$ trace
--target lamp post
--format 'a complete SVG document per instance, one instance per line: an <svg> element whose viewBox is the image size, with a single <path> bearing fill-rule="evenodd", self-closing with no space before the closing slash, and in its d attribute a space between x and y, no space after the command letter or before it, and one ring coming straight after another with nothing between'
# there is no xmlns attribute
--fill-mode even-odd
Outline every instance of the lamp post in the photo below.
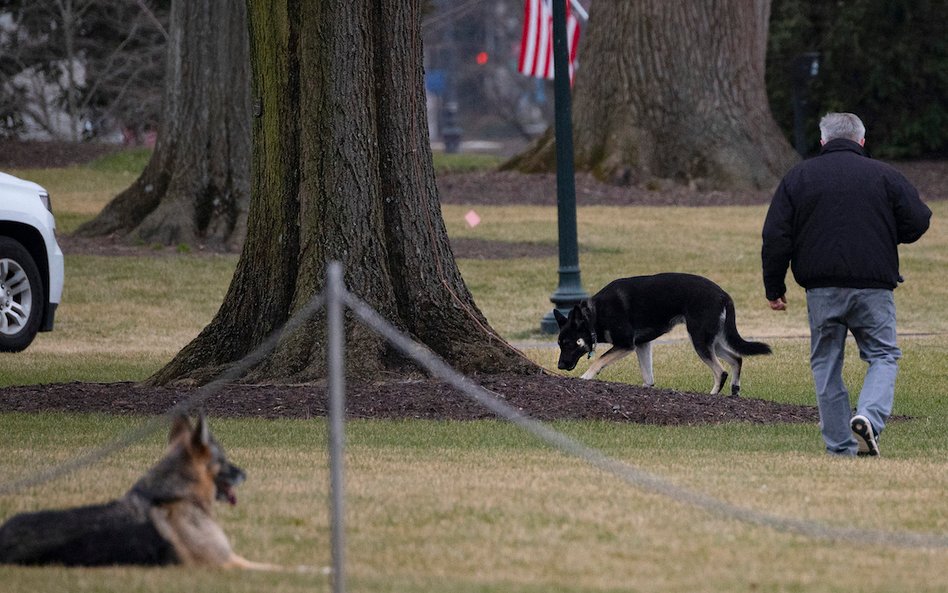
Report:
<svg viewBox="0 0 948 593"><path fill-rule="evenodd" d="M566 0L553 0L553 37L555 126L558 234L559 251L558 286L550 298L555 308L565 315L576 304L588 297L581 284L578 255L575 190L571 112L570 81L566 24ZM560 330L551 309L541 320L540 328L543 333L556 333Z"/></svg>
<svg viewBox="0 0 948 593"><path fill-rule="evenodd" d="M808 83L819 74L820 54L816 52L806 52L799 55L793 60L791 69L792 89L792 99L794 126L794 140L795 148L802 158L806 158L807 146L805 126L806 109L808 105Z"/></svg>
<svg viewBox="0 0 948 593"><path fill-rule="evenodd" d="M443 66L445 74L445 93L443 99L442 121L441 134L446 153L452 154L460 152L461 138L463 131L459 124L458 118L459 106L457 94L457 74L458 52L455 24L453 22L446 27L444 35L446 60ZM442 0L441 10L450 6L450 0Z"/></svg>

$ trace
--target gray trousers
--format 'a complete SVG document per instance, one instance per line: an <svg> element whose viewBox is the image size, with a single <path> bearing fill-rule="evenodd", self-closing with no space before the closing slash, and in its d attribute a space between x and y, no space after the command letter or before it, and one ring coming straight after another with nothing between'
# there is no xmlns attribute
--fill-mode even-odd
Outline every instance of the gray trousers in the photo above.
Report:
<svg viewBox="0 0 948 593"><path fill-rule="evenodd" d="M855 409L857 413L869 419L877 435L881 433L893 407L895 382L901 353L896 343L896 315L893 291L885 289L817 288L806 291L811 337L811 365L820 417L820 427L828 453L855 455L859 448L849 426L852 414L849 394L843 381L842 371L847 333L851 332L859 349L861 359L869 364Z"/></svg>

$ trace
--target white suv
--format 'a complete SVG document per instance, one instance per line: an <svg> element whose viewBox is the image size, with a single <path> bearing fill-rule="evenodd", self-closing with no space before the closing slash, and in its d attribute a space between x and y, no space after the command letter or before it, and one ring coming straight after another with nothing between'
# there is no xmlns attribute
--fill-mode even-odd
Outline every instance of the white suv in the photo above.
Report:
<svg viewBox="0 0 948 593"><path fill-rule="evenodd" d="M0 351L20 351L29 346L38 331L49 331L53 329L55 313L61 298L64 276L63 254L55 238L55 225L48 192L37 184L0 172Z"/></svg>

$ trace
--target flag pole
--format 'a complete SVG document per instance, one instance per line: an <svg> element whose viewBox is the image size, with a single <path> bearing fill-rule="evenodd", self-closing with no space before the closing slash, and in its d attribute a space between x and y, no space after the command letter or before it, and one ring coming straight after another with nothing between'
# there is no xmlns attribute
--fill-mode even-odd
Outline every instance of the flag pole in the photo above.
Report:
<svg viewBox="0 0 948 593"><path fill-rule="evenodd" d="M559 264L559 285L550 298L556 309L566 315L573 306L589 296L582 288L578 258L573 139L571 116L571 96L566 17L566 0L553 0L553 37L555 128ZM541 319L540 328L543 333L558 333L559 328L552 310Z"/></svg>
<svg viewBox="0 0 948 593"><path fill-rule="evenodd" d="M589 17L587 12L582 5L578 0L570 0L570 3L573 10L583 21L583 22L587 22Z"/></svg>

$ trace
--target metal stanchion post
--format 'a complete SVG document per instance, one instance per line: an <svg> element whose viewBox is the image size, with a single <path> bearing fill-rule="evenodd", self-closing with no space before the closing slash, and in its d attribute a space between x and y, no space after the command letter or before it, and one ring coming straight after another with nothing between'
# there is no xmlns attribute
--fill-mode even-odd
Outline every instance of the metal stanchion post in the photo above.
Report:
<svg viewBox="0 0 948 593"><path fill-rule="evenodd" d="M328 352L329 432L331 510L332 578L332 593L345 593L344 557L345 548L344 533L344 484L343 477L345 390L343 294L344 289L342 265L338 262L331 262L327 268L326 301L328 336Z"/></svg>

